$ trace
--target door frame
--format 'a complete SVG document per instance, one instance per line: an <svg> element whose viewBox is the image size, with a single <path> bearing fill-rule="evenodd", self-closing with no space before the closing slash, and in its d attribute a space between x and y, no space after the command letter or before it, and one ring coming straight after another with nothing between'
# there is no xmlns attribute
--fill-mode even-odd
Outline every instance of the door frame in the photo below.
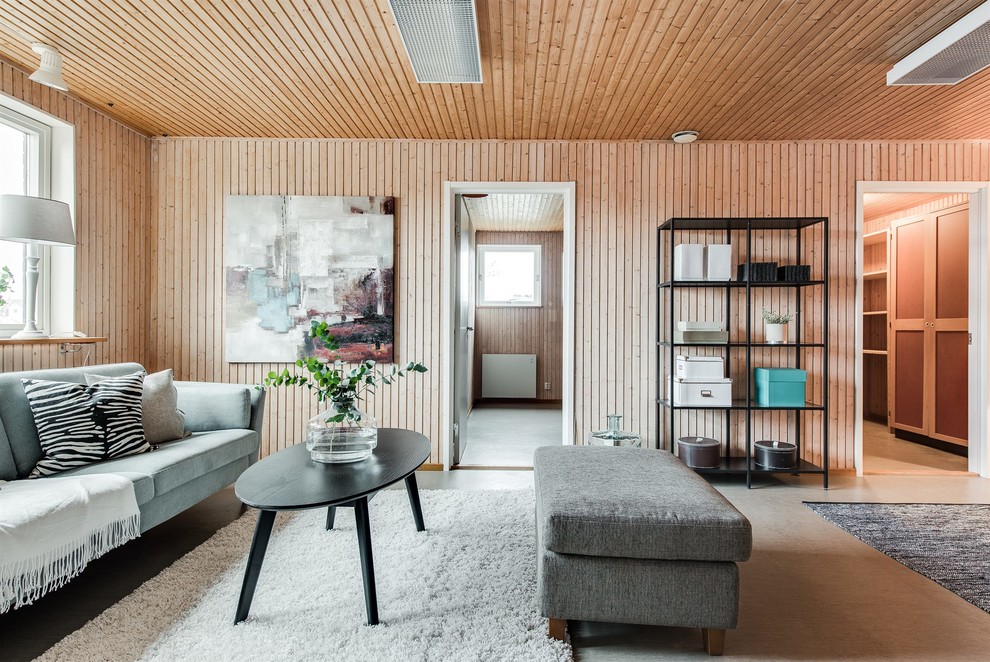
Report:
<svg viewBox="0 0 990 662"><path fill-rule="evenodd" d="M574 328L576 200L575 196L576 182L468 182L445 181L443 187L441 240L443 269L441 311L442 324L441 353L442 391L441 406L441 455L444 471L450 470L453 450L453 422L455 402L454 381L453 341L456 323L454 308L457 304L457 284L452 276L455 271L457 252L455 245L454 218L456 195L467 193L509 194L513 193L532 194L544 193L562 195L564 202L563 219L562 300L562 439L564 445L574 445Z"/></svg>
<svg viewBox="0 0 990 662"><path fill-rule="evenodd" d="M975 367L968 374L969 410L969 471L990 478L990 430L988 424L990 365L990 331L988 327L990 303L990 272L987 265L990 248L990 182L928 181L858 181L856 187L856 253L854 407L854 460L857 476L864 476L863 421L863 350L864 342L863 325L864 195L868 193L961 193L970 195L969 226L969 328L973 338L969 351L969 365Z"/></svg>

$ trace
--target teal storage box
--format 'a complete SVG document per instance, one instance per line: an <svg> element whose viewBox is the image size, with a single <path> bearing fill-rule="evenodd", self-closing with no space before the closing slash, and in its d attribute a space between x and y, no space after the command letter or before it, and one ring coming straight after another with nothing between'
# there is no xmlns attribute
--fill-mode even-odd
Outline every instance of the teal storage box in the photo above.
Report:
<svg viewBox="0 0 990 662"><path fill-rule="evenodd" d="M780 368L755 368L755 389L757 405L771 407L802 407L806 405L806 390L807 372L802 369Z"/></svg>

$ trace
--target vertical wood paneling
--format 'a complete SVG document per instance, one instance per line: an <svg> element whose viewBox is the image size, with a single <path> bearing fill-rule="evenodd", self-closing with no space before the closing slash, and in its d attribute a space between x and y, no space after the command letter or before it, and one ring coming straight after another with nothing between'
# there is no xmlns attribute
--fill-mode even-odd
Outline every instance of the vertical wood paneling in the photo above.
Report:
<svg viewBox="0 0 990 662"><path fill-rule="evenodd" d="M155 266L148 253L148 216L151 205L151 144L148 138L69 96L29 81L26 74L0 60L0 91L35 107L75 126L76 195L74 217L77 243L75 277L75 329L91 336L107 336L110 342L92 345L78 353L61 355L56 345L0 346L0 371L8 371L137 360L147 366L149 316L157 313L149 306L148 275Z"/></svg>
<svg viewBox="0 0 990 662"><path fill-rule="evenodd" d="M696 143L687 147L667 143L355 141L219 139L169 139L153 141L152 222L157 249L149 273L153 279L148 354L156 368L175 367L184 379L256 382L273 366L224 364L221 346L223 201L226 194L392 195L397 197L396 268L396 349L398 360L424 360L432 371L379 393L371 407L384 425L408 426L429 436L434 443L433 462L440 461L441 325L444 297L441 287L447 265L442 264L442 185L444 181L576 181L575 332L576 429L580 440L587 430L599 428L606 413L623 413L625 428L641 432L652 446L657 446L657 373L655 277L658 255L654 237L657 224L670 216L761 215L829 216L830 220L830 465L836 469L853 467L855 282L855 184L856 180L990 179L990 143ZM305 393L272 393L264 453L295 442L315 407ZM782 238L754 246L754 253L769 255L790 246ZM809 460L821 458L822 436L808 428ZM718 300L698 303L701 312L721 311ZM822 250L823 236L810 245L809 255ZM805 314L805 330L816 329L816 319ZM805 311L817 310L820 298L805 302Z"/></svg>
<svg viewBox="0 0 990 662"><path fill-rule="evenodd" d="M477 307L475 319L475 368L473 378L473 399L481 398L481 354L537 354L537 400L562 401L562 272L563 232L498 232L480 231L475 234L477 245L508 244L539 244L542 248L541 307ZM544 383L550 383L550 390L544 390Z"/></svg>

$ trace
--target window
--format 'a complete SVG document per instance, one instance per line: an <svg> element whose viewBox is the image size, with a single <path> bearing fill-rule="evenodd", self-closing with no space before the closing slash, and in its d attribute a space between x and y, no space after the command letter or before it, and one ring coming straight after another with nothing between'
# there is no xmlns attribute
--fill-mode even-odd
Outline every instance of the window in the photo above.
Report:
<svg viewBox="0 0 990 662"><path fill-rule="evenodd" d="M71 126L47 116L25 104L6 97L0 97L0 175L0 194L31 195L48 198L59 192L58 199L71 199L72 186L61 185L55 192L52 179L53 144L59 149L59 159L72 164L72 150L73 132ZM2 295L8 304L0 308L0 338L9 337L24 327L25 256L30 248L25 244L0 240L0 268L6 266L13 275L14 281L9 290ZM72 299L61 294L57 303L52 299L52 279L60 280L60 276L53 276L52 249L46 246L38 246L41 262L38 283L38 298L37 315L38 327L51 333L55 319L61 320L72 315ZM71 181L71 173L59 172L59 180ZM67 259L59 257L62 262L75 263L69 247ZM53 315L52 309L55 304L66 310Z"/></svg>
<svg viewBox="0 0 990 662"><path fill-rule="evenodd" d="M478 306L522 306L537 307L541 305L541 245L478 245Z"/></svg>

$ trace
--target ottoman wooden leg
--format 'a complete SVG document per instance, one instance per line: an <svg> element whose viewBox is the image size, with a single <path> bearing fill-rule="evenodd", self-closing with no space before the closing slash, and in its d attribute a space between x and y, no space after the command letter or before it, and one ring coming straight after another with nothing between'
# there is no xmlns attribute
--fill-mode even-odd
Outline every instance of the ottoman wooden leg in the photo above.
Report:
<svg viewBox="0 0 990 662"><path fill-rule="evenodd" d="M566 628L566 619L549 618L549 624L548 633L549 637L557 640L564 641Z"/></svg>
<svg viewBox="0 0 990 662"><path fill-rule="evenodd" d="M725 629L716 629L702 628L702 634L704 647L707 653L711 656L720 656L724 654L725 636Z"/></svg>

